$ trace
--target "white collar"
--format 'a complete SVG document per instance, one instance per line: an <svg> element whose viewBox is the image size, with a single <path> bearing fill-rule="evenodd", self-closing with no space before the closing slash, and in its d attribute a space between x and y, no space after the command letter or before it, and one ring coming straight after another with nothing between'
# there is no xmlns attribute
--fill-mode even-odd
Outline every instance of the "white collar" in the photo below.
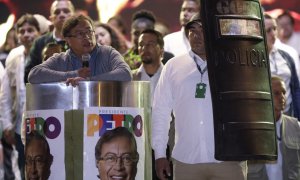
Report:
<svg viewBox="0 0 300 180"><path fill-rule="evenodd" d="M143 73L148 75L149 76L146 72L144 68L143 64L141 64L137 71L139 73ZM164 66L162 62L161 62L159 67L155 73L154 73L152 77L156 74L162 70L163 66Z"/></svg>
<svg viewBox="0 0 300 180"><path fill-rule="evenodd" d="M190 55L192 59L196 59L198 65L201 66L208 64L207 63L207 61L203 60L201 57L196 54L191 50L189 51L189 55Z"/></svg>
<svg viewBox="0 0 300 180"><path fill-rule="evenodd" d="M63 39L56 37L55 33L56 31L56 29L54 29L53 32L53 39L55 39L58 43L58 41L62 41Z"/></svg>

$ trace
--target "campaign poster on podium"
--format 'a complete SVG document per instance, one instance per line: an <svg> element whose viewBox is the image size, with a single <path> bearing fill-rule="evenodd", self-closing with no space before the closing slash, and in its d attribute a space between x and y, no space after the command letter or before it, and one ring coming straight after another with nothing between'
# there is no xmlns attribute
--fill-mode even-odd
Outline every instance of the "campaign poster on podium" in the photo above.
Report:
<svg viewBox="0 0 300 180"><path fill-rule="evenodd" d="M135 179L144 179L144 175L145 167L144 169L145 153L145 143L144 110L143 108L125 107L89 107L84 109L84 148L83 147L84 154L83 171L84 180L98 179L99 173L95 156L95 147L98 141L101 137L106 131L111 130L118 127L126 127L133 135L135 139L137 146L137 150L139 154L139 158L137 164L137 171ZM128 176L131 173L125 172L128 168L128 167L124 167L124 172L123 172L119 171L119 174L111 175L120 178L124 176ZM110 168L112 167L108 167L106 173L104 169L101 172L109 174ZM119 157L117 157L117 162Z"/></svg>
<svg viewBox="0 0 300 180"><path fill-rule="evenodd" d="M64 109L56 109L54 110L42 110L26 111L24 115L24 128L26 136L25 149L27 148L27 152L25 154L26 162L26 166L33 166L30 168L25 168L26 176L30 176L34 177L39 176L36 174L32 174L31 170L33 167L42 169L42 171L46 171L48 172L43 172L44 176L50 176L48 177L43 177L50 180L65 179L65 172L64 151L65 147L64 138ZM31 141L31 143L27 143L29 139L26 138L36 139L39 140L43 139L49 144L50 152L54 158L48 158L47 153L43 150L48 148L42 148L43 144L39 144L33 145L38 141ZM36 133L37 134L42 136L36 137ZM39 146L41 148L33 148L34 146L37 147ZM42 149L44 153L42 155Z"/></svg>

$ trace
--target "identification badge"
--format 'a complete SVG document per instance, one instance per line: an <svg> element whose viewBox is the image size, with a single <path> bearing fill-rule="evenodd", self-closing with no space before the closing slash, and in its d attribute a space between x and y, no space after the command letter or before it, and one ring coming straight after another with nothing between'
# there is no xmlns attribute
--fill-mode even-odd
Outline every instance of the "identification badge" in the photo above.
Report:
<svg viewBox="0 0 300 180"><path fill-rule="evenodd" d="M195 98L205 98L206 88L207 85L204 83L198 83L196 86Z"/></svg>

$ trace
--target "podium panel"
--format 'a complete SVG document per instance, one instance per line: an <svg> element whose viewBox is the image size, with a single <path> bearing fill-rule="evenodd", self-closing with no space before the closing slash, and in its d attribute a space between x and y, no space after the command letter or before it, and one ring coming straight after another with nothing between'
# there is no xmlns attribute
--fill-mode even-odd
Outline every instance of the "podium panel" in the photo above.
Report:
<svg viewBox="0 0 300 180"><path fill-rule="evenodd" d="M82 81L77 87L68 86L64 83L31 84L27 84L26 89L26 111L23 124L26 131L26 135L29 135L33 130L44 136L50 147L50 151L53 156L53 162L50 166L50 174L49 179L85 180L97 179L99 174L95 157L95 147L98 141L104 133L117 127L126 127L131 133L135 139L139 156L135 179L152 179L152 159L150 135L150 115L151 111L150 104L150 86L149 82L138 81L126 82L86 82Z"/></svg>

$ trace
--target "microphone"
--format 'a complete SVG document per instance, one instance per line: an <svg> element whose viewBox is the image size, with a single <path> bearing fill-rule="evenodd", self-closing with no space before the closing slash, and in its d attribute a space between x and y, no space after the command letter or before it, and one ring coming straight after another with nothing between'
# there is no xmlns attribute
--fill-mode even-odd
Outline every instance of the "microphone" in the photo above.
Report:
<svg viewBox="0 0 300 180"><path fill-rule="evenodd" d="M88 54L83 54L82 57L82 67L89 67L89 65L90 55Z"/></svg>

